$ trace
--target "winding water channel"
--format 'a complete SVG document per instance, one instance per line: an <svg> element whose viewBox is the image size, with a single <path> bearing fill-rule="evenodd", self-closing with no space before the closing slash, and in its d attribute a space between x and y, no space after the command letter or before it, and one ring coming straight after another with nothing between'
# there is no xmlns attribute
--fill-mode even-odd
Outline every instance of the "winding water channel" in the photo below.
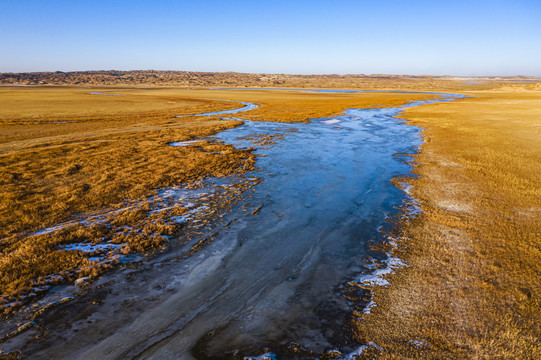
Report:
<svg viewBox="0 0 541 360"><path fill-rule="evenodd" d="M244 125L221 133L211 138L233 144L238 147L248 147L259 141L257 170L247 175L261 179L247 200L224 216L226 220L211 242L193 256L173 262L174 254L167 254L140 270L125 270L108 278L118 280L131 271L136 281L110 291L103 298L103 303L111 305L94 311L91 316L73 324L77 331L69 344L53 346L36 354L37 358L57 357L89 359L210 359L254 357L284 359L295 358L291 348L306 349L297 354L319 354L335 349L343 353L343 358L360 351L361 346L348 337L348 322L357 314L371 310L370 293L362 286L351 289L352 284L364 285L374 282L374 272L390 262L385 253L373 253L371 245L384 237L382 229L390 226L387 218L394 216L408 195L390 183L392 178L409 174L413 166L404 159L416 152L421 142L420 130L395 117L405 108L437 101L425 101L394 108L350 109L340 116L292 124L245 121ZM244 103L245 108L205 115L221 116L253 109L252 104ZM102 341L93 344L84 337L100 332ZM460 96L446 95L441 101L452 101Z"/></svg>

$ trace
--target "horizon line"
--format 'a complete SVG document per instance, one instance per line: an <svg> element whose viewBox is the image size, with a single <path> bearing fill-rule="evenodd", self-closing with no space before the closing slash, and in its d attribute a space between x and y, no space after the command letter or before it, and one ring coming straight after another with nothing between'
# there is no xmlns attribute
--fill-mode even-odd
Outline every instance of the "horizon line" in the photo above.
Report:
<svg viewBox="0 0 541 360"><path fill-rule="evenodd" d="M7 72L0 71L0 74L17 74L56 73L60 74L73 73L98 72L172 72L195 73L231 73L251 75L274 75L297 76L365 76L369 77L378 76L401 76L424 77L448 77L471 78L514 78L518 77L529 78L541 78L541 75L526 75L522 74L508 75L460 75L446 74L442 75L438 74L418 74L396 73L346 73L342 74L338 73L310 73L260 72L244 72L231 70L223 71L211 71L189 70L174 70L168 69L164 70L154 69L131 69L127 70L113 69L101 69L97 70L93 69L89 69L85 70L67 70L69 71L59 70L29 71L15 72L11 71Z"/></svg>

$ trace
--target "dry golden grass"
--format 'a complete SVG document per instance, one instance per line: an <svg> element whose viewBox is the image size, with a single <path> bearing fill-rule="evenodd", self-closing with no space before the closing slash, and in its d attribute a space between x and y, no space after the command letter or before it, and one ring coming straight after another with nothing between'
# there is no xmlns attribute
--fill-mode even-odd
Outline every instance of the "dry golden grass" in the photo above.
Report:
<svg viewBox="0 0 541 360"><path fill-rule="evenodd" d="M541 358L540 328L539 323L541 287L541 166L541 91L519 92L493 91L468 93L472 98L455 102L408 109L404 116L423 129L426 142L416 159L419 178L412 180L414 197L421 202L422 214L412 221L405 219L398 256L404 259L410 266L389 277L392 286L374 290L377 305L364 321L355 323L359 340L374 341L385 350L378 356L385 358L474 358L527 359ZM425 345L415 346L410 340L427 340Z"/></svg>
<svg viewBox="0 0 541 360"><path fill-rule="evenodd" d="M169 96L173 94L184 96L196 96L197 98L220 99L249 102L259 105L257 109L238 115L243 119L258 121L293 122L303 122L309 119L338 115L349 108L364 108L390 106L399 106L408 102L440 97L436 95L422 94L408 94L381 92L341 93L317 93L306 91L280 90L275 91L263 90L202 90L156 89L153 93Z"/></svg>
<svg viewBox="0 0 541 360"><path fill-rule="evenodd" d="M252 168L256 159L250 151L236 149L229 145L204 141L190 147L171 147L170 142L201 138L242 123L238 121L225 121L218 118L195 116L174 117L180 115L238 108L240 104L214 100L225 99L258 103L260 107L255 114L243 113L242 117L259 120L302 121L308 118L338 114L348 108L402 104L415 99L433 97L428 95L369 93L353 94L321 94L280 91L191 90L185 89L157 88L151 90L132 88L36 88L0 88L0 268L0 292L5 295L31 291L29 287L53 283L46 275L62 273L62 282L85 276L94 276L114 264L99 264L88 262L88 255L77 251L60 251L58 245L84 241L99 242L107 239L127 245L123 252L144 252L162 246L166 240L163 236L176 230L160 219L145 222L150 209L139 208L108 222L111 226L95 225L88 227L76 224L49 234L30 235L35 231L75 219L82 215L125 206L126 201L143 200L155 193L156 189L196 181L209 176L225 176ZM117 234L114 229L127 224L136 225L140 233ZM254 139L254 145L266 146L276 139ZM125 96L94 95L89 92L115 93Z"/></svg>
<svg viewBox="0 0 541 360"><path fill-rule="evenodd" d="M123 118L133 115L140 116L159 112L178 111L182 114L191 113L200 113L215 110L222 110L236 108L236 104L224 103L219 104L215 101L198 99L191 95L184 97L174 93L169 95L159 94L155 91L139 88L94 87L92 88L72 87L0 87L0 122L38 122L92 120L105 120L117 118ZM106 119L99 119L104 115Z"/></svg>
<svg viewBox="0 0 541 360"><path fill-rule="evenodd" d="M176 185L212 176L223 176L242 171L247 163L253 164L254 158L250 151L237 150L228 145L202 142L196 146L182 148L169 146L169 142L199 138L239 125L240 121L224 121L217 118L201 117L175 118L175 115L230 109L239 106L234 103L161 96L132 94L124 96L91 95L89 89L69 88L48 89L2 88L0 114L1 137L0 142L0 238L0 292L5 295L27 292L43 283L40 279L51 274L61 274L64 281L97 274L111 265L88 261L88 255L77 251L59 251L57 245L83 241L95 241L114 234L111 230L99 225L87 227L73 225L59 232L29 236L30 232L74 219L80 214L121 206L128 200L140 200L152 195L157 188ZM140 224L140 235L130 234L112 241L130 244L126 252L150 250L164 243L165 239L160 235L170 233L172 229L156 220L153 224ZM128 218L133 226L139 219L132 216ZM120 216L117 222L128 217ZM106 89L111 94L115 89Z"/></svg>
<svg viewBox="0 0 541 360"><path fill-rule="evenodd" d="M353 324L360 342L373 341L384 349L378 355L384 358L541 358L539 341L541 202L540 160L541 93L531 86L491 91L466 93L473 98L454 102L409 109L404 116L423 129L426 141L416 161L413 196L421 202L423 213L413 220L404 218L399 235L403 240L396 251L410 265L389 276L392 286L374 289L377 305L364 320ZM355 94L323 94L290 91L153 89L119 88L84 89L83 88L0 88L0 275L0 291L15 298L30 285L53 284L48 274L62 274L62 281L72 281L82 276L94 276L114 266L114 262L99 264L88 261L88 255L75 251L58 251L58 245L111 237L113 242L127 244L126 252L145 252L161 246L165 240L163 236L175 231L164 219L149 217L150 205L125 210L110 220L113 227L137 224L140 234L119 234L104 226L85 227L74 225L59 233L29 236L29 232L70 220L78 215L124 206L127 200L137 201L152 195L157 188L198 180L208 176L224 176L250 168L256 160L250 151L237 150L227 145L203 141L192 147L174 148L167 143L204 137L241 123L205 117L174 117L178 115L237 108L238 104L213 100L224 99L257 103L259 108L238 116L253 120L284 121L304 121L309 118L334 116L351 107L394 106L434 96L419 94L363 93ZM277 140L253 137L254 145L265 146ZM90 91L121 93L127 96L88 95ZM415 346L410 340L426 340L425 345ZM185 209L175 208L174 215L181 215Z"/></svg>

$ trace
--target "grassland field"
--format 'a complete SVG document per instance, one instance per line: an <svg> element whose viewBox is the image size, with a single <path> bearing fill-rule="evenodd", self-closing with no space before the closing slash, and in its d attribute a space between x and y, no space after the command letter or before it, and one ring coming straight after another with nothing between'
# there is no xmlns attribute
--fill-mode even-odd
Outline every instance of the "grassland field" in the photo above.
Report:
<svg viewBox="0 0 541 360"><path fill-rule="evenodd" d="M450 103L430 105L407 109L403 116L412 124L423 128L425 142L416 158L415 174L419 176L410 180L412 195L420 204L422 211L417 217L404 217L400 223L396 254L409 265L389 277L392 286L375 289L375 300L378 305L363 322L355 322L360 339L373 341L384 349L383 358L410 358L535 359L541 357L540 326L541 264L541 91L496 91L465 92L470 98Z"/></svg>
<svg viewBox="0 0 541 360"><path fill-rule="evenodd" d="M541 358L539 317L541 272L541 91L533 84L502 86L499 82L481 89L457 83L452 92L469 96L463 100L408 109L402 117L422 128L425 142L415 160L412 196L420 203L422 213L415 217L403 217L395 235L399 240L395 253L409 265L388 276L392 286L374 289L377 306L362 322L353 322L359 343L376 342L382 349L372 349L380 358ZM66 272L63 282L99 275L110 267L93 264L83 252L58 250L58 246L84 240L99 241L112 235L106 227L75 227L49 234L33 234L38 230L68 221L82 214L125 207L126 201L145 200L160 188L199 181L209 176L226 176L252 169L258 161L251 149L237 149L227 144L206 141L205 137L243 123L239 121L190 115L235 108L241 105L216 99L251 102L260 106L240 116L245 120L296 122L339 114L348 108L398 106L412 101L430 99L436 95L376 92L344 94L289 91L187 89L167 87L160 88L51 86L47 87L0 87L0 289L5 303L19 300L48 275ZM122 212L117 223L139 223L144 235L126 235L114 241L128 244L123 252L151 253L160 249L165 241L164 235L177 231L163 219L148 219L148 207ZM196 146L172 147L169 142L202 139ZM4 309L4 316L10 316L17 308ZM414 90L437 90L420 87ZM417 344L407 339L420 339Z"/></svg>

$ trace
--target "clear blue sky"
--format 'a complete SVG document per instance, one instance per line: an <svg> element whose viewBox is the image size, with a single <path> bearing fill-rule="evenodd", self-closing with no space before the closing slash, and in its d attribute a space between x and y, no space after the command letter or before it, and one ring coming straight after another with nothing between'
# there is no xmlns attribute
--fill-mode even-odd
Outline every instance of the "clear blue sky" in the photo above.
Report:
<svg viewBox="0 0 541 360"><path fill-rule="evenodd" d="M293 1L210 1L68 0L0 0L0 72L151 69L166 70L263 72L272 73L356 73L480 75L513 75L517 74L541 76L541 0L467 0L427 1L419 0Z"/></svg>

